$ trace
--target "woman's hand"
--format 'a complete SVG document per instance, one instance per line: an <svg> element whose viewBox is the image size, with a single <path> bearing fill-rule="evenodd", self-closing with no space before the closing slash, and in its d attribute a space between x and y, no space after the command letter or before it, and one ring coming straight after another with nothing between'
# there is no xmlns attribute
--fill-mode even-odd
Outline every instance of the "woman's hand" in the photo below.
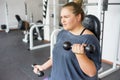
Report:
<svg viewBox="0 0 120 80"><path fill-rule="evenodd" d="M37 73L38 75L39 71L43 71L44 69L45 68L41 65L35 65L33 71L36 75Z"/></svg>
<svg viewBox="0 0 120 80"><path fill-rule="evenodd" d="M76 54L84 54L85 52L84 46L85 48L86 44L73 44L72 47L72 52Z"/></svg>

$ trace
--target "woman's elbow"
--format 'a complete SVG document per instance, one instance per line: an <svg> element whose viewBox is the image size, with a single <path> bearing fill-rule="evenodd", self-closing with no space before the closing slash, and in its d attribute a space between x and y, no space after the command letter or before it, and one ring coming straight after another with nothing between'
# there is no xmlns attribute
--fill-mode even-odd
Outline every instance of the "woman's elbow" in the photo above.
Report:
<svg viewBox="0 0 120 80"><path fill-rule="evenodd" d="M97 74L97 70L94 70L92 71L87 74L89 77L93 77Z"/></svg>

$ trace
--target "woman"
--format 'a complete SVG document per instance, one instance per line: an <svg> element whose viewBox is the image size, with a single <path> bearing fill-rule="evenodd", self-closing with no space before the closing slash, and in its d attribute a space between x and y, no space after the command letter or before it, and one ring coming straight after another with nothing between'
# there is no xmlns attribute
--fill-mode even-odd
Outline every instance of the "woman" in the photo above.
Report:
<svg viewBox="0 0 120 80"><path fill-rule="evenodd" d="M34 71L36 74L38 69L41 71L45 70L52 66L51 76L50 76L49 80L97 80L98 78L98 70L100 69L101 65L101 60L100 47L98 39L96 38L94 34L83 26L82 25L81 23L84 18L84 13L80 5L77 4L73 2L71 2L66 4L62 7L61 14L61 22L63 26L64 29L61 31L59 33L57 37L57 41L54 47L53 52L53 57L46 62L42 65L37 65L34 67ZM95 52L91 54L91 53L85 51L84 48L87 44L94 44L95 48ZM63 49L63 43L66 41L68 41L72 43L73 44L71 50L67 51Z"/></svg>

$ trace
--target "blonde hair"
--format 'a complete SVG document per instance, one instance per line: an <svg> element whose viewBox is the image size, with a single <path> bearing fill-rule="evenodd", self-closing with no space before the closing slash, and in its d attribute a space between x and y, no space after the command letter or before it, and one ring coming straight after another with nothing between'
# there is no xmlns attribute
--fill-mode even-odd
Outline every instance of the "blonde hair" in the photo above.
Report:
<svg viewBox="0 0 120 80"><path fill-rule="evenodd" d="M74 15L76 16L80 14L81 14L81 21L83 21L85 15L83 9L82 10L82 5L79 4L75 2L70 2L66 4L63 6L63 8L67 7L71 7Z"/></svg>
<svg viewBox="0 0 120 80"><path fill-rule="evenodd" d="M83 0L74 0L72 1L82 6L83 2Z"/></svg>

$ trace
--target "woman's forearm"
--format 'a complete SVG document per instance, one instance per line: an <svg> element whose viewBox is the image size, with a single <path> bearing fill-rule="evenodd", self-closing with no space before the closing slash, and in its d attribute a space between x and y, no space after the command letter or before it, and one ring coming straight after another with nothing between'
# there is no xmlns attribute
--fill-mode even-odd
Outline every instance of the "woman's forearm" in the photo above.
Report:
<svg viewBox="0 0 120 80"><path fill-rule="evenodd" d="M84 54L80 55L82 54L76 54L77 59L79 63L80 67L84 73L88 75L90 77L94 77L92 76L96 75L97 69L96 71L96 67L93 61L91 60Z"/></svg>
<svg viewBox="0 0 120 80"><path fill-rule="evenodd" d="M42 69L45 70L51 67L52 65L52 59L51 58L47 61L42 65L40 65L44 68Z"/></svg>

